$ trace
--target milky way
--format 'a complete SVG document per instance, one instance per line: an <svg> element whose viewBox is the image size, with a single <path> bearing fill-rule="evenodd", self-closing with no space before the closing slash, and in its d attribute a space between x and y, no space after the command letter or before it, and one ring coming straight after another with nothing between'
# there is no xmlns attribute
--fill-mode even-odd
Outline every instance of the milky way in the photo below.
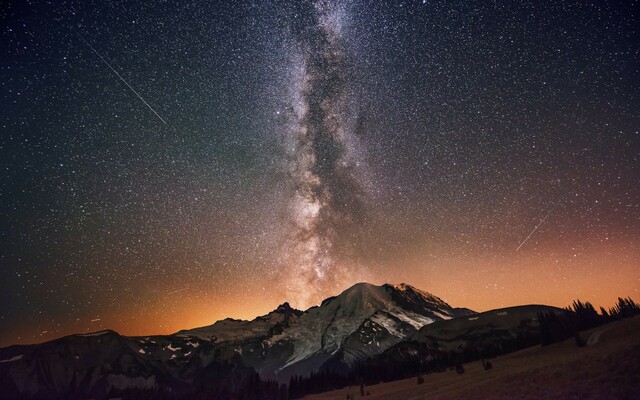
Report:
<svg viewBox="0 0 640 400"><path fill-rule="evenodd" d="M292 206L294 228L290 241L290 256L285 262L292 279L289 285L297 305L308 306L310 299L344 281L346 274L356 275L352 257L358 241L358 234L364 219L363 193L354 173L353 157L349 153L352 133L352 126L349 96L351 87L349 66L345 58L341 27L344 10L335 4L320 2L301 2L292 24L292 30L299 53L297 80L293 82L296 100L293 105L294 121L290 132L292 164L291 174L295 194Z"/></svg>

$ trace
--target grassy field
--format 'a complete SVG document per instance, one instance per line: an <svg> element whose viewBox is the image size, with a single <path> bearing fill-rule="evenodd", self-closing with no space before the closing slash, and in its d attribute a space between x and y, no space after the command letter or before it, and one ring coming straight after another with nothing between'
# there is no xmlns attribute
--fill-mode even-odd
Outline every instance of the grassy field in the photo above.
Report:
<svg viewBox="0 0 640 400"><path fill-rule="evenodd" d="M581 333L582 338L591 342L587 347L579 348L572 339L545 347L536 346L492 360L493 369L485 371L480 362L465 364L466 373L459 375L453 370L424 376L426 382L418 386L416 378L372 385L364 388L369 394L365 399L414 400L423 399L435 400L454 399L635 399L640 399L640 316L625 320L613 322ZM324 400L335 399L345 400L349 394L354 399L360 399L360 387L352 387L305 397L305 399Z"/></svg>

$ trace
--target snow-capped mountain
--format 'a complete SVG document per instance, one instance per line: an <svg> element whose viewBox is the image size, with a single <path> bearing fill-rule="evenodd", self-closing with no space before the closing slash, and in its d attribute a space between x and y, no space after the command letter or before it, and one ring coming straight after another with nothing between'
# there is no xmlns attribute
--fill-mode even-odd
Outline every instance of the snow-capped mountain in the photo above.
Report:
<svg viewBox="0 0 640 400"><path fill-rule="evenodd" d="M86 335L74 335L37 345L13 346L0 350L0 386L9 393L75 393L83 395L105 393L112 389L161 390L169 388L174 393L181 388L196 384L235 385L234 379L250 379L254 370L264 378L286 382L294 375L305 375L321 369L345 371L359 361L378 354L401 341L406 340L427 324L473 313L469 310L453 308L438 297L405 284L377 286L365 283L360 283L306 311L295 310L286 302L270 313L250 321L226 319L208 326L180 331L172 335L140 337L126 337L109 330Z"/></svg>
<svg viewBox="0 0 640 400"><path fill-rule="evenodd" d="M219 348L237 353L244 362L254 368L264 377L286 382L293 375L304 375L321 368L345 369L362 359L380 353L389 347L410 336L429 323L471 313L470 309L454 309L438 297L405 284L376 286L368 283L358 283L337 296L326 299L322 303L303 312L292 309L287 302L270 313L250 321L226 319L209 326L181 331L174 335L178 337L195 337L215 343Z"/></svg>
<svg viewBox="0 0 640 400"><path fill-rule="evenodd" d="M404 284L377 286L365 283L358 283L337 296L324 300L319 307L314 307L304 312L296 319L282 333L265 338L263 343L266 359L270 359L270 368L264 370L259 363L252 365L264 375L281 380L286 379L293 374L305 374L322 367L349 367L359 360L379 353L394 344L410 336L423 326L438 320L448 319L469 312L453 308L437 297ZM271 348L278 349L278 353L270 357ZM275 369L272 365L275 358L280 362ZM288 348L288 352L282 352L281 348Z"/></svg>

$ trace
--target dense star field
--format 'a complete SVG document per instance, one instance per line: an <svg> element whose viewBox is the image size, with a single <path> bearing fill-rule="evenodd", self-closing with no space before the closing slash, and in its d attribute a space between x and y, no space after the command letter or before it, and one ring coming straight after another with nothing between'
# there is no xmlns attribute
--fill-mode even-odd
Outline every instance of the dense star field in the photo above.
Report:
<svg viewBox="0 0 640 400"><path fill-rule="evenodd" d="M565 306L575 297L609 307L618 295L638 298L640 287L640 25L638 1L382 1L354 0L211 2L72 1L66 2L10 2L1 6L0 113L0 346L44 341L66 334L112 328L124 334L169 333L228 317L253 318L288 300L296 308L307 308L357 282L405 282L438 295L452 305L477 310L531 303Z"/></svg>

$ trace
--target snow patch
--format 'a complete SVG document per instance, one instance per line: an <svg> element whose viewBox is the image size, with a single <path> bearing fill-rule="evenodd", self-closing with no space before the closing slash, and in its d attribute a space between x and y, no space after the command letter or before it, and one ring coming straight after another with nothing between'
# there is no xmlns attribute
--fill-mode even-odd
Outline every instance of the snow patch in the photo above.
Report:
<svg viewBox="0 0 640 400"><path fill-rule="evenodd" d="M411 312L407 313L401 309L396 307L394 307L388 311L399 319L411 325L418 330L424 326L435 321L432 318L426 317L422 315Z"/></svg>
<svg viewBox="0 0 640 400"><path fill-rule="evenodd" d="M168 349L173 352L178 351L176 350L181 350L181 347L172 347L172 344L171 343L165 348Z"/></svg>
<svg viewBox="0 0 640 400"><path fill-rule="evenodd" d="M1 360L0 359L0 363L4 363L17 361L23 359L24 355L18 355L9 359Z"/></svg>
<svg viewBox="0 0 640 400"><path fill-rule="evenodd" d="M397 328L395 321L386 315L382 313L375 313L371 318L371 320L384 328L392 335L396 337L403 338L404 336Z"/></svg>
<svg viewBox="0 0 640 400"><path fill-rule="evenodd" d="M437 311L433 311L433 314L437 316L438 316L444 320L448 320L452 318L452 316L448 314L441 312Z"/></svg>

